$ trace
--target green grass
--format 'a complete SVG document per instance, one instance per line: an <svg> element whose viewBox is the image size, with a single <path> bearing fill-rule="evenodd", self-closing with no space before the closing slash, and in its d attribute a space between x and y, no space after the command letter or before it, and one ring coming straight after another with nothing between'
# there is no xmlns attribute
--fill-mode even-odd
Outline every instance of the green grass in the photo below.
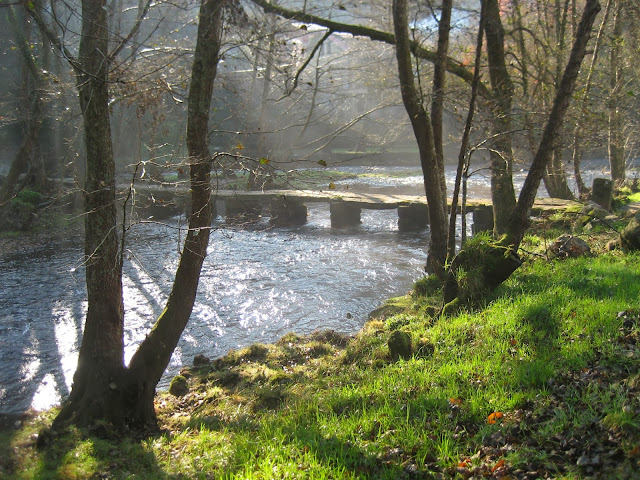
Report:
<svg viewBox="0 0 640 480"><path fill-rule="evenodd" d="M157 399L157 408L165 434L141 441L96 438L89 433L72 430L43 450L35 449L33 434L51 421L52 413L37 415L19 429L4 431L0 437L0 478L136 478L307 479L481 478L523 478L531 471L543 478L634 478L640 458L640 255L611 252L593 258L528 262L492 295L484 309L441 319L425 313L437 298L430 280L421 280L412 295L391 300L391 317L371 321L353 338L325 331L307 336L289 334L273 345L256 345L233 352L205 367L191 369L190 392L180 399L163 392ZM410 360L391 361L386 341L395 328L409 332L417 349Z"/></svg>
<svg viewBox="0 0 640 480"><path fill-rule="evenodd" d="M631 194L627 197L630 203L631 202L640 202L640 192L636 192L636 193Z"/></svg>

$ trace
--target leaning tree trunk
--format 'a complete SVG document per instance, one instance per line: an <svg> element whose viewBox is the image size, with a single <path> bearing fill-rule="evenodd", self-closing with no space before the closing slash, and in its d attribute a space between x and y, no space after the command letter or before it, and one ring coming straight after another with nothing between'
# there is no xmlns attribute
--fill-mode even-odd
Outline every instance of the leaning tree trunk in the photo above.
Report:
<svg viewBox="0 0 640 480"><path fill-rule="evenodd" d="M156 387L170 360L171 356L190 317L195 300L202 265L207 252L213 211L210 179L212 163L209 147L208 123L213 87L218 63L222 29L222 10L223 0L203 0L201 6L197 41L194 57L188 103L187 145L189 154L192 201L187 234L170 296L164 310L151 331L136 351L129 365L129 373L135 387L135 402L131 407L132 423L139 424L155 425L156 419L153 402Z"/></svg>
<svg viewBox="0 0 640 480"><path fill-rule="evenodd" d="M115 167L112 149L108 105L108 79L109 63L106 57L108 51L109 35L105 0L82 0L82 27L77 78L80 105L83 116L86 154L85 216L85 255L88 308L83 337L71 394L57 418L56 424L70 419L76 424L88 424L99 418L116 421L120 417L119 402L115 401L121 394L121 376L124 371L122 265L116 228Z"/></svg>
<svg viewBox="0 0 640 480"><path fill-rule="evenodd" d="M554 102L537 151L504 236L494 244L489 244L485 241L478 241L469 248L464 248L452 263L444 288L445 314L456 311L460 306L468 302L476 302L503 282L521 265L517 252L529 224L529 213L536 197L536 193L553 150L557 142L559 133L574 90L580 67L586 53L586 49L592 27L600 7L598 0L587 0L570 56L555 97ZM466 284L459 283L458 278L466 278ZM468 275L458 275L462 271Z"/></svg>
<svg viewBox="0 0 640 480"><path fill-rule="evenodd" d="M393 13L396 44L396 54L403 102L410 119L418 146L429 212L431 236L429 246L427 265L427 272L441 274L446 260L447 244L447 229L446 200L442 195L441 174L438 168L435 151L432 125L429 116L423 106L421 97L415 85L410 50L410 41L407 23L407 0L393 0Z"/></svg>
<svg viewBox="0 0 640 480"><path fill-rule="evenodd" d="M485 24L486 40L490 79L493 93L490 105L492 112L492 125L494 140L490 154L491 166L491 190L494 214L494 232L501 235L506 229L509 218L516 204L512 170L513 166L513 156L511 126L511 112L513 92L513 85L506 64L504 46L504 30L501 22L499 5L497 0L488 0L486 7L486 20Z"/></svg>

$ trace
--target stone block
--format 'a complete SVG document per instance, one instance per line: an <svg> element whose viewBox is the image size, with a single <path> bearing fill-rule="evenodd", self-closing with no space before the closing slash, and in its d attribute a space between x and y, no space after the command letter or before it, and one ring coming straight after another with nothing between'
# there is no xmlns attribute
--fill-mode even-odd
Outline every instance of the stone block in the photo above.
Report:
<svg viewBox="0 0 640 480"><path fill-rule="evenodd" d="M295 226L304 225L307 220L307 206L298 201L290 200L286 198L277 198L271 202L270 209L270 224L277 226Z"/></svg>
<svg viewBox="0 0 640 480"><path fill-rule="evenodd" d="M227 222L250 221L255 221L261 215L262 209L260 202L253 200L241 199L234 197L230 197L225 199L225 213Z"/></svg>
<svg viewBox="0 0 640 480"><path fill-rule="evenodd" d="M332 228L338 228L359 225L361 222L361 208L359 205L341 201L334 201L330 203L330 210L331 224Z"/></svg>
<svg viewBox="0 0 640 480"><path fill-rule="evenodd" d="M475 235L481 232L489 231L493 231L494 225L493 209L491 205L482 205L484 206L479 206L474 209L472 214L473 218L472 230L472 234Z"/></svg>
<svg viewBox="0 0 640 480"><path fill-rule="evenodd" d="M612 180L604 178L594 178L592 185L592 195L591 200L599 205L607 211L611 211L613 191L613 184Z"/></svg>
<svg viewBox="0 0 640 480"><path fill-rule="evenodd" d="M400 231L415 231L424 229L429 223L429 218L428 205L421 203L412 203L404 205L399 205L397 210L398 214L398 227Z"/></svg>

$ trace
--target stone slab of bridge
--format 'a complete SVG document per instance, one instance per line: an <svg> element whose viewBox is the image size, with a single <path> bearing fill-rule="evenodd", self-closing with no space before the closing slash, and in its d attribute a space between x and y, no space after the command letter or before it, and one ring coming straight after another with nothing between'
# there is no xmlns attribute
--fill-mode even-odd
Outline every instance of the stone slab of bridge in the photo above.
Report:
<svg viewBox="0 0 640 480"><path fill-rule="evenodd" d="M425 196L405 195L389 195L383 194L325 191L291 190L242 191L230 190L214 190L212 194L213 200L224 203L224 213L228 222L247 221L269 214L271 224L278 226L303 225L307 219L307 203L329 203L331 224L334 229L360 224L362 209L382 210L396 209L398 213L398 222L399 230L404 231L418 230L427 227L429 219ZM187 187L179 184L140 184L135 186L135 194L132 198L146 215L147 209L186 209L189 197ZM491 229L493 224L492 208L489 199L469 200L465 208L467 213L473 212L473 233ZM533 215L560 210L579 203L560 199L538 199L532 210ZM122 186L118 189L125 195L129 187Z"/></svg>

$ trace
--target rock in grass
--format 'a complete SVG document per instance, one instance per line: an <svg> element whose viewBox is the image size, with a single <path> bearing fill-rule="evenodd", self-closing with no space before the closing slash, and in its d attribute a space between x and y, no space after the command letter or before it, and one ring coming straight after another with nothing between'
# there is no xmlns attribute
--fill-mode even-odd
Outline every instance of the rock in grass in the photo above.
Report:
<svg viewBox="0 0 640 480"><path fill-rule="evenodd" d="M640 250L640 213L637 213L627 226L620 234L620 239L619 243L624 249L631 250Z"/></svg>
<svg viewBox="0 0 640 480"><path fill-rule="evenodd" d="M171 381L169 389L169 393L177 397L183 396L187 394L189 390L187 380L184 376L180 375L176 375Z"/></svg>
<svg viewBox="0 0 640 480"><path fill-rule="evenodd" d="M406 332L397 329L396 331L392 332L389 338L388 343L389 351L392 359L395 361L401 358L408 359L412 357L412 347L411 336Z"/></svg>
<svg viewBox="0 0 640 480"><path fill-rule="evenodd" d="M552 258L557 258L561 259L570 257L575 258L589 254L591 250L588 244L583 240L572 235L564 234L557 238L547 251L547 255Z"/></svg>

